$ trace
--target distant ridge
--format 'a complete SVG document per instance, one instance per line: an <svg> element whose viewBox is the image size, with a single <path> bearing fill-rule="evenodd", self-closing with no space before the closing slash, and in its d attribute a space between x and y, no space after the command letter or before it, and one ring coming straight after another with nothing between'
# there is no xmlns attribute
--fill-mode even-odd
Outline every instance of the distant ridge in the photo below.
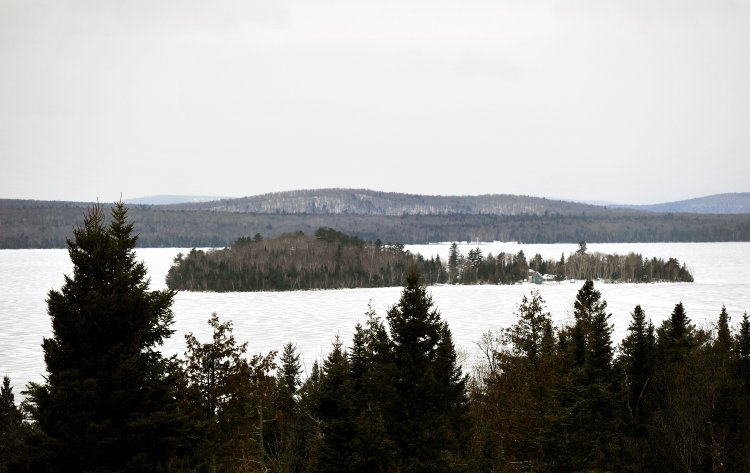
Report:
<svg viewBox="0 0 750 473"><path fill-rule="evenodd" d="M131 215L139 233L139 245L143 247L224 247L239 238L260 234L265 238L298 231L311 234L321 227L332 228L347 234L374 241L409 243L424 243L442 241L516 241L530 243L591 242L750 241L750 214L699 214L674 212L666 213L588 205L526 196L491 195L481 196L423 196L356 190L329 189L321 191L299 191L203 203L188 203L169 205L131 205ZM64 248L73 228L81 224L88 203L0 199L0 248Z"/></svg>
<svg viewBox="0 0 750 473"><path fill-rule="evenodd" d="M194 203L216 201L226 198L227 197L211 196L177 195L156 195L152 196L140 197L138 198L124 199L124 203L138 205L165 205L185 203Z"/></svg>
<svg viewBox="0 0 750 473"><path fill-rule="evenodd" d="M610 205L609 208L624 208L643 211L664 213L668 212L677 213L727 214L750 214L750 192L744 193L725 193L679 201L665 203L646 205Z"/></svg>
<svg viewBox="0 0 750 473"><path fill-rule="evenodd" d="M301 190L271 193L234 199L223 199L215 202L178 204L167 208L186 210L205 210L225 212L271 214L306 214L311 215L334 214L378 215L388 216L415 215L576 215L584 214L591 215L603 214L612 211L599 206L527 196L496 194L469 196L418 195L414 194L383 192L364 189L335 189Z"/></svg>

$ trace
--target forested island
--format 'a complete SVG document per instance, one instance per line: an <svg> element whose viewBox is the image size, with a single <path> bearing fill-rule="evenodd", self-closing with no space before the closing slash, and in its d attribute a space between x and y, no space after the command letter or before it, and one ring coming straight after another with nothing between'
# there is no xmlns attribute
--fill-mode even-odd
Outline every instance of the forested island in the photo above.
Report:
<svg viewBox="0 0 750 473"><path fill-rule="evenodd" d="M133 228L122 205L117 205L107 226L101 208L92 209L68 246L74 269L60 290L50 290L46 301L53 329L42 345L47 371L43 383L29 383L22 406L16 405L11 380L5 376L0 392L0 471L27 472L66 471L261 472L568 472L750 471L750 319L746 312L734 326L726 309L717 307L716 324L696 329L681 302L657 328L635 301L625 339L616 347L606 302L590 280L583 282L573 302L570 323L557 327L540 294L533 290L518 303L514 325L486 334L477 343L485 358L470 374L463 369L448 326L414 269L407 273L401 295L382 317L369 309L364 324L354 326L350 345L337 336L329 353L306 374L292 341L278 353L248 354L248 343L235 341L231 323L214 314L209 320L211 335L205 343L187 333L185 356L165 358L157 348L172 334L174 291L149 291L145 266L136 260Z"/></svg>
<svg viewBox="0 0 750 473"><path fill-rule="evenodd" d="M443 266L439 258L426 260L403 249L403 245L384 245L379 240L367 242L357 237L352 237L329 228L319 228L312 238L301 232L286 234L265 241L259 234L252 238L240 238L230 247L217 250L191 250L186 256L178 255L166 278L168 288L178 290L209 291L242 291L328 289L366 287L383 287L400 285L409 267L417 267L429 283L440 282Z"/></svg>
<svg viewBox="0 0 750 473"><path fill-rule="evenodd" d="M528 261L522 250L516 254L504 253L483 255L480 248L470 250L465 257L458 250L456 242L452 246L448 260L444 262L438 257L428 259L405 250L402 245L383 244L380 240L368 241L328 228L319 228L311 238L302 232L285 234L267 241L258 235L237 239L231 247L208 251L192 249L187 255L178 254L167 275L167 286L174 290L203 291L266 291L399 286L409 269L414 267L420 272L422 284L514 284L529 280L537 282L550 281L598 279L614 282L692 282L693 278L685 265L674 259L643 258L641 254L615 255L587 252L584 242L580 242L578 251L559 260L544 260L538 253Z"/></svg>

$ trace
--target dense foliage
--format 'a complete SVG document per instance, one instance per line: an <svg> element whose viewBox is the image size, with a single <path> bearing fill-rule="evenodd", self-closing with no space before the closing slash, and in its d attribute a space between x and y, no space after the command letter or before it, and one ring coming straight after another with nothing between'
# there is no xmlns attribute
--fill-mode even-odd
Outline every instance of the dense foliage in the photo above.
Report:
<svg viewBox="0 0 750 473"><path fill-rule="evenodd" d="M655 330L639 305L635 307L626 337L616 350L610 338L612 329L604 302L589 280L580 290L574 305L575 325L553 328L539 293L532 293L531 302L524 298L516 325L498 333L486 333L481 343L487 358L478 371L471 392L471 414L476 431L471 448L482 462L483 471L514 471L518 464L528 471L708 471L741 472L750 470L750 379L747 372L750 323L746 313L736 333L730 330L728 313L722 308L713 331L694 328L681 303L676 305L671 317Z"/></svg>
<svg viewBox="0 0 750 473"><path fill-rule="evenodd" d="M379 287L400 285L410 267L417 266L428 284L440 282L446 278L439 258L426 260L403 249L400 245L385 246L379 241L367 242L357 237L352 237L328 228L320 228L315 233L315 237L309 237L301 232L286 234L270 240L265 240L260 237L238 239L231 247L219 250L192 250L186 256L178 255L167 276L167 284L171 289L202 291L250 291L273 290L327 289L358 287Z"/></svg>
<svg viewBox="0 0 750 473"><path fill-rule="evenodd" d="M635 306L625 339L616 348L606 302L590 280L582 285L572 306L572 323L556 328L540 294L534 290L518 304L518 322L498 332L487 332L478 343L485 357L468 377L462 371L449 329L414 270L409 272L400 298L382 319L369 309L364 325L356 325L349 349L337 336L330 353L303 378L300 360L291 341L277 353L248 355L247 342L238 343L232 335L232 324L210 316L211 338L205 342L188 333L183 360L163 360L154 348L169 332L171 292L148 292L142 266L132 260L133 239L122 206L117 206L110 226L104 226L100 210L93 210L69 247L75 270L61 291L49 294L54 333L44 344L49 379L42 385L30 385L27 403L17 407L8 377L0 389L0 471L333 472L426 472L691 471L750 472L750 320L746 313L734 328L724 307L718 312L716 326L697 330L680 302L662 324L655 328L639 305Z"/></svg>

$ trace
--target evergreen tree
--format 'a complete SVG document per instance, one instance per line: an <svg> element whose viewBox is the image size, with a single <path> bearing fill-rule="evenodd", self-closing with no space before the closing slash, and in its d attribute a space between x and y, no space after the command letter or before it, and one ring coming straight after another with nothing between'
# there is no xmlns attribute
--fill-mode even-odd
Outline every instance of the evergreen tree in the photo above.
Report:
<svg viewBox="0 0 750 473"><path fill-rule="evenodd" d="M714 347L719 355L724 359L728 359L732 348L732 339L729 326L730 318L724 305L722 307L717 324L717 334L714 343Z"/></svg>
<svg viewBox="0 0 750 473"><path fill-rule="evenodd" d="M578 292L574 305L575 325L573 329L573 361L568 383L562 389L560 395L564 414L558 427L560 431L553 432L554 448L551 452L555 468L579 470L588 468L607 469L616 465L618 460L617 433L620 428L620 406L617 401L617 385L613 369L613 352L611 338L612 326L609 322L610 314L606 314L606 301L602 300L600 292L594 289L592 280L587 280Z"/></svg>
<svg viewBox="0 0 750 473"><path fill-rule="evenodd" d="M279 394L282 404L287 409L291 408L294 404L298 389L301 385L301 378L300 380L301 371L300 356L296 352L296 346L290 341L284 347L280 359L280 370L278 376Z"/></svg>
<svg viewBox="0 0 750 473"><path fill-rule="evenodd" d="M519 318L517 323L509 329L510 339L516 349L534 366L538 361L543 350L550 352L554 343L550 313L545 311L544 301L540 294L537 290L532 290L530 299L524 295L518 309Z"/></svg>
<svg viewBox="0 0 750 473"><path fill-rule="evenodd" d="M15 399L9 377L4 375L2 385L0 388L0 473L4 473L21 461L24 433L23 415L21 411L15 403Z"/></svg>
<svg viewBox="0 0 750 473"><path fill-rule="evenodd" d="M565 257L564 252L561 256L560 260L556 267L557 268L556 273L556 279L557 281L561 281L565 279Z"/></svg>
<svg viewBox="0 0 750 473"><path fill-rule="evenodd" d="M111 223L107 226L102 208L98 205L88 210L82 227L74 229L74 240L68 240L68 251L73 264L73 276L66 276L62 290L50 290L47 301L54 336L44 339L43 348L48 373L45 384L29 383L28 398L32 416L45 436L42 445L55 469L61 471L89 471L154 470L168 459L176 448L177 420L170 376L173 366L156 350L171 333L173 291L150 291L145 266L135 260L133 225L127 221L127 209L121 202L113 206Z"/></svg>
<svg viewBox="0 0 750 473"><path fill-rule="evenodd" d="M353 338L352 347L349 352L349 358L353 388L355 393L361 392L365 378L370 366L370 362L368 354L365 328L358 322L355 327L355 332Z"/></svg>
<svg viewBox="0 0 750 473"><path fill-rule="evenodd" d="M256 355L247 360L247 342L238 345L232 333L232 322L221 322L214 312L208 322L212 329L211 342L201 344L192 333L186 335L187 348L184 371L186 380L184 413L195 422L197 440L193 453L195 467L209 471L230 469L237 466L238 451L242 453L241 457L261 463L265 461L267 440L263 435L265 410L271 408L276 386L275 379L268 374L274 367L275 351L266 356Z"/></svg>
<svg viewBox="0 0 750 473"><path fill-rule="evenodd" d="M371 472L385 471L394 464L393 445L389 438L386 426L385 410L389 401L395 395L391 381L393 377L393 366L390 339L383 323L370 306L365 314L369 317L364 327L357 323L352 348L349 356L353 398L354 420L354 435L352 441L353 456L352 471Z"/></svg>
<svg viewBox="0 0 750 473"><path fill-rule="evenodd" d="M296 351L296 347L292 342L288 342L284 347L281 354L279 371L277 375L277 382L278 390L276 402L276 412L274 428L274 435L269 448L271 454L277 461L282 471L300 471L304 468L305 450L305 420L299 408L299 393L301 385L301 370L300 357Z"/></svg>
<svg viewBox="0 0 750 473"><path fill-rule="evenodd" d="M747 312L744 312L742 320L735 341L736 350L739 363L739 369L740 375L744 382L746 390L750 393L750 319L748 316Z"/></svg>
<svg viewBox="0 0 750 473"><path fill-rule="evenodd" d="M708 334L694 329L682 303L677 303L668 319L663 322L657 332L657 365L651 386L653 403L653 411L649 424L651 441L650 445L656 462L663 465L665 470L708 471L711 467L711 454L708 447L714 442L710 439L710 426L714 415L713 408L718 398L717 390L721 376L709 350L700 348L707 348Z"/></svg>
<svg viewBox="0 0 750 473"><path fill-rule="evenodd" d="M670 318L664 321L657 332L658 338L659 357L662 364L675 362L676 363L682 362L695 345L695 329L685 311L682 302L676 304Z"/></svg>
<svg viewBox="0 0 750 473"><path fill-rule="evenodd" d="M628 333L622 342L622 354L620 361L623 371L627 407L633 419L639 421L643 419L642 407L645 392L654 368L655 344L654 328L650 321L646 322L646 316L640 305L637 305L631 315L632 319L628 329Z"/></svg>
<svg viewBox="0 0 750 473"><path fill-rule="evenodd" d="M460 255L457 243L453 242L450 247L449 251L448 266L448 274L449 284L454 284L458 276L458 272Z"/></svg>
<svg viewBox="0 0 750 473"><path fill-rule="evenodd" d="M601 299L601 293L595 289L592 280L587 280L577 294L574 304L574 315L575 319L574 334L574 357L577 366L585 366L587 374L595 378L607 375L611 367L612 357L611 334L612 328L608 321L610 317L606 312L606 301Z"/></svg>
<svg viewBox="0 0 750 473"><path fill-rule="evenodd" d="M419 273L413 269L409 273L399 302L388 310L387 315L391 333L394 372L391 381L395 394L390 403L387 423L391 438L395 445L400 468L409 471L443 471L448 469L448 457L451 452L455 453L463 436L463 425L461 420L465 411L465 378L461 376L450 334L437 309L433 308L432 299L419 283Z"/></svg>
<svg viewBox="0 0 750 473"><path fill-rule="evenodd" d="M314 464L314 471L325 472L347 472L351 470L353 460L352 451L353 424L352 393L350 370L346 352L342 349L342 345L337 335L332 351L324 362L319 387L319 396L317 400L316 413L321 422L322 443L317 453Z"/></svg>
<svg viewBox="0 0 750 473"><path fill-rule="evenodd" d="M481 393L481 399L471 405L470 411L476 424L487 426L473 436L473 442L478 442L483 458L469 470L500 470L502 463L524 465L524 469L535 471L541 467L541 456L540 441L544 431L548 428L554 403L549 393L556 387L557 377L554 370L560 369L556 359L555 335L550 316L545 309L545 303L538 291L533 290L530 297L524 296L518 307L518 321L493 341L489 333L485 337L483 350L490 365L481 380L472 387L475 395Z"/></svg>

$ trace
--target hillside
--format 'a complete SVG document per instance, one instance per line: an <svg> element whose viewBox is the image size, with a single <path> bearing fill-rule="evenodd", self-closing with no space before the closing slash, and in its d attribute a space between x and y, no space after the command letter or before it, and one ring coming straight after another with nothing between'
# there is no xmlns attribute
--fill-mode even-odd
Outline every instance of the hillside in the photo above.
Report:
<svg viewBox="0 0 750 473"><path fill-rule="evenodd" d="M192 195L155 195L143 197L124 199L124 202L129 205L165 205L187 203L192 203L214 201L222 199L222 197L216 196Z"/></svg>
<svg viewBox="0 0 750 473"><path fill-rule="evenodd" d="M653 212L659 212L717 214L750 214L750 193L725 193L679 201L647 205L616 205L610 206L616 208L625 208L635 210Z"/></svg>
<svg viewBox="0 0 750 473"><path fill-rule="evenodd" d="M301 231L309 235L321 227L329 227L367 240L405 243L420 243L442 241L519 241L528 243L595 242L663 242L750 241L750 214L728 214L658 213L624 209L616 209L523 196L436 197L361 191L328 190L320 192L318 203L331 196L331 207L311 213L294 212L294 205L269 207L269 213L234 212L243 198L217 202L159 206L149 205L130 205L130 211L142 247L223 247L241 237L258 233L265 238ZM85 209L91 203L0 199L0 248L62 248L73 227L82 223ZM314 191L300 191L301 197L293 193L268 194L281 196L298 206ZM406 202L413 202L422 213L407 210ZM508 215L490 213L492 209L508 209ZM275 200L258 197L245 198L249 202L254 199L271 203ZM368 197L372 197L370 213L365 212Z"/></svg>
<svg viewBox="0 0 750 473"><path fill-rule="evenodd" d="M597 206L536 197L498 194L473 196L443 196L391 193L360 189L322 189L318 190L302 190L274 193L202 203L187 203L174 205L168 207L184 210L204 210L243 213L284 214L307 214L311 215L330 214L384 215L396 216L407 215L571 215L579 214L602 215L612 211Z"/></svg>

